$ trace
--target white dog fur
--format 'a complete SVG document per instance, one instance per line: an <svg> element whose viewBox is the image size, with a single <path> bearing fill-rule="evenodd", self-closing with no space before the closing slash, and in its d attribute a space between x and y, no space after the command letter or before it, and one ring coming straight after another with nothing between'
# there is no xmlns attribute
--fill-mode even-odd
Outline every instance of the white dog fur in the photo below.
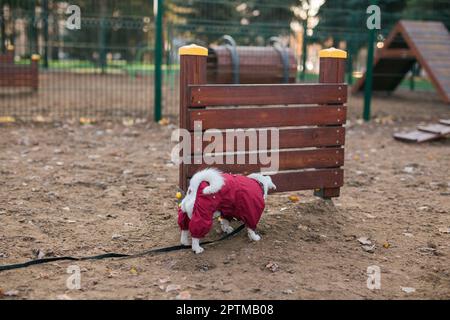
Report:
<svg viewBox="0 0 450 320"><path fill-rule="evenodd" d="M181 204L182 211L186 213L191 220L198 188L203 180L209 183L208 187L204 188L203 193L206 194L210 194L218 192L225 183L220 171L214 168L210 168L197 172L192 178L187 193ZM264 197L266 200L269 189L276 189L276 186L274 185L270 176L265 176L261 174L256 173L248 175L248 177L261 183L263 187ZM196 238L192 238L192 242L189 241L190 234L189 230L182 230L180 242L184 245L191 245L193 251L197 254L201 254L204 250L200 245L200 239ZM228 234L235 230L230 226L230 222L226 219L222 218L220 220L220 225L223 232ZM247 228L248 237L253 241L258 241L262 238L254 230ZM220 217L220 212L216 211L213 216L213 219Z"/></svg>

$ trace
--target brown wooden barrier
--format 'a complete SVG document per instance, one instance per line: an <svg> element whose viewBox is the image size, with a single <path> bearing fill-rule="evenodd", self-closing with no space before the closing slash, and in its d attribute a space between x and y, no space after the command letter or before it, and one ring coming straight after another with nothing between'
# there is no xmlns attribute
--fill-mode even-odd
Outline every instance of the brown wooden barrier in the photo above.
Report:
<svg viewBox="0 0 450 320"><path fill-rule="evenodd" d="M29 87L36 91L38 90L39 82L38 70L39 60L40 59L39 55L33 55L31 61L31 65L18 65L14 64L14 51L13 47L9 47L5 54L0 54L0 87Z"/></svg>
<svg viewBox="0 0 450 320"><path fill-rule="evenodd" d="M227 145L225 135L231 129L253 130L257 133L268 128L277 128L279 136L278 150L271 150L271 155L278 154L278 171L272 174L272 178L277 187L277 192L313 189L316 195L325 198L337 197L343 182L343 171L340 167L344 164L345 125L346 117L347 86L344 82L346 52L334 48L320 51L320 79L318 84L282 84L210 85L206 84L206 65L207 49L192 45L180 48L180 128L189 130L191 137L191 150L183 150L189 153L188 157L192 161L180 165L179 180L180 189L186 190L189 180L197 171L209 166L216 167L225 172L244 174L257 172L270 166L258 160L254 163L250 164L251 154L259 154L267 150L258 150L259 142L252 144L245 138L243 150L237 150L237 144ZM235 159L232 163L207 165L204 160L205 150L211 141L200 141L198 151L194 147L194 131L199 124L202 131L214 132L223 136L223 153L216 153L214 157L222 157L224 163L227 156ZM271 149L270 138L265 149Z"/></svg>

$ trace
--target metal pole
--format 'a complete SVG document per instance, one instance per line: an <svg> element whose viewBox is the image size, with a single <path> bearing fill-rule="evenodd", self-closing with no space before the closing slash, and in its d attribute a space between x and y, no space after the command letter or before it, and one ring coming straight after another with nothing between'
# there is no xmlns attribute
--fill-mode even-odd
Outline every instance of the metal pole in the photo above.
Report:
<svg viewBox="0 0 450 320"><path fill-rule="evenodd" d="M375 29L370 29L369 32L368 46L367 55L367 63L366 70L365 89L364 102L363 119L366 121L370 121L371 115L371 107L372 91L373 71L374 53L375 33Z"/></svg>
<svg viewBox="0 0 450 320"><path fill-rule="evenodd" d="M353 85L353 47L354 45L352 41L354 39L349 38L347 41L348 45L347 52L348 50L348 60L347 65L348 69L347 80L348 85Z"/></svg>
<svg viewBox="0 0 450 320"><path fill-rule="evenodd" d="M2 4L0 4L0 38L1 36L0 51L1 53L5 53L6 51L6 34L4 10L4 5Z"/></svg>
<svg viewBox="0 0 450 320"><path fill-rule="evenodd" d="M306 58L307 52L307 24L308 26L307 19L303 21L303 35L302 54L302 64L301 81L304 82L306 77L306 64L307 56Z"/></svg>
<svg viewBox="0 0 450 320"><path fill-rule="evenodd" d="M44 41L43 62L43 67L47 69L49 65L48 57L49 39L49 27L48 23L49 15L48 4L48 0L44 0L42 1L43 13L43 34Z"/></svg>
<svg viewBox="0 0 450 320"><path fill-rule="evenodd" d="M105 74L107 65L106 58L106 15L107 7L106 2L105 0L101 0L100 5L100 20L99 39L99 43L100 55L99 55L101 71L102 74Z"/></svg>
<svg viewBox="0 0 450 320"><path fill-rule="evenodd" d="M163 0L154 0L155 27L154 61L155 59L154 68L154 121L157 122L161 120L162 114L162 71L163 49Z"/></svg>

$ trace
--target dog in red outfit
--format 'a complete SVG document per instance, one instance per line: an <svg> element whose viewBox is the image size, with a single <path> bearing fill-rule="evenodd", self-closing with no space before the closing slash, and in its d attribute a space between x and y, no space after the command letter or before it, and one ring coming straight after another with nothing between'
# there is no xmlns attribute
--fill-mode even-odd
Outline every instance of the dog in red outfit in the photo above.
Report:
<svg viewBox="0 0 450 320"><path fill-rule="evenodd" d="M224 232L231 233L234 229L230 226L229 221L234 218L242 221L247 227L249 238L255 241L260 241L260 236L254 232L264 210L266 197L269 189L275 189L276 187L269 176L264 176L261 174L253 174L246 176L222 173L218 169L210 168L197 172L191 179L187 193L180 205L178 212L178 221L181 231L181 243L185 245L190 245L189 234L192 236L192 250L196 253L200 253L204 251L200 244L200 240L210 231L215 217L221 216L221 227Z"/></svg>

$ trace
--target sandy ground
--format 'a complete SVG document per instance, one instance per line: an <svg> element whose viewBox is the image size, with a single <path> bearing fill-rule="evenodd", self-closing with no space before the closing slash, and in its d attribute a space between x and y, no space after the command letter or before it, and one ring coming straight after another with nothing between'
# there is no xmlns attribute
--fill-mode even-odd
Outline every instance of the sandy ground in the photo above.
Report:
<svg viewBox="0 0 450 320"><path fill-rule="evenodd" d="M362 101L358 98L351 98L346 148L345 181L341 197L332 201L316 200L310 191L293 193L301 198L295 204L288 199L289 194L277 194L269 197L266 211L259 226L263 240L252 244L243 233L221 243L206 247L204 254L198 255L185 251L135 258L75 263L81 268L81 290L70 290L66 287L67 269L74 262L59 262L0 273L0 288L3 299L106 299L173 299L178 296L196 299L386 299L450 299L450 139L419 145L400 143L391 138L393 132L450 116L450 107L423 95L403 96L398 94L390 97L376 97L374 103L374 121L366 125L359 120ZM89 255L112 251L131 253L150 248L178 244L175 195L178 169L169 163L171 125L162 127L147 123L128 125L105 122L97 125L51 124L1 125L0 131L0 264L19 262L40 256ZM372 291L367 288L367 267L376 265L381 269L381 289ZM359 241L359 237L367 237L375 246L372 253L365 251ZM217 223L208 238L219 238Z"/></svg>

